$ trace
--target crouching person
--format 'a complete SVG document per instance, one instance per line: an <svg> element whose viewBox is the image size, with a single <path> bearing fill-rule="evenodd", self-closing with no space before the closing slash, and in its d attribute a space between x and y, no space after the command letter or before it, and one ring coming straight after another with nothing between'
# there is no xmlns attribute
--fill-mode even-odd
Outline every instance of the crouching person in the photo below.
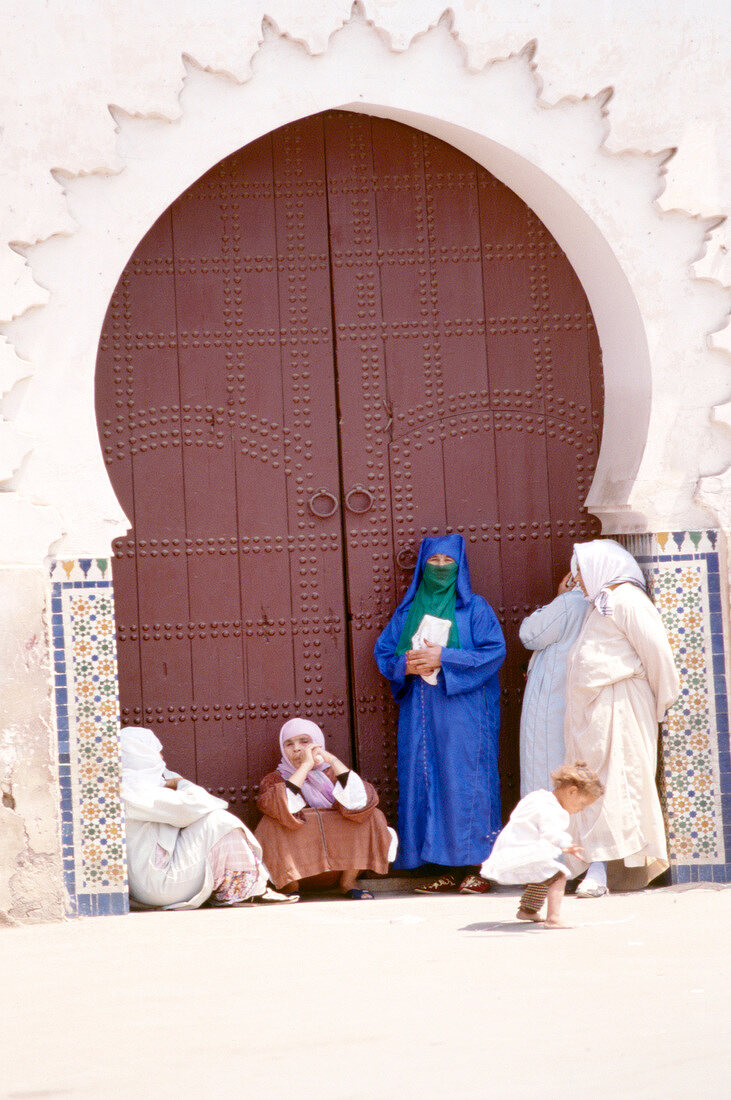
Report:
<svg viewBox="0 0 731 1100"><path fill-rule="evenodd" d="M194 909L209 900L215 905L232 905L249 900L272 901L297 900L276 893L268 887L269 874L262 858L261 846L242 822L227 811L227 803L193 783L166 769L160 741L149 729L128 727L121 731L122 795L125 811L129 885L131 897L143 906L168 909Z"/></svg>
<svg viewBox="0 0 731 1100"><path fill-rule="evenodd" d="M519 802L496 841L490 856L481 867L482 877L504 884L527 884L520 901L517 916L520 920L543 922L547 928L568 928L561 918L561 906L569 871L561 859L562 854L580 856L583 849L573 844L568 829L571 815L580 812L597 800L605 791L597 775L580 761L572 765L564 765L551 773L554 788L551 792L541 789L531 792ZM545 901L548 911L543 919L539 915Z"/></svg>
<svg viewBox="0 0 731 1100"><path fill-rule="evenodd" d="M279 743L282 756L278 769L262 778L257 803L263 816L256 830L256 837L261 842L274 885L286 892L335 886L347 897L358 900L372 900L372 892L356 888L357 877L367 869L385 875L397 849L396 835L378 808L378 796L374 788L327 750L323 733L315 723L306 719L294 718L285 723L280 732Z"/></svg>

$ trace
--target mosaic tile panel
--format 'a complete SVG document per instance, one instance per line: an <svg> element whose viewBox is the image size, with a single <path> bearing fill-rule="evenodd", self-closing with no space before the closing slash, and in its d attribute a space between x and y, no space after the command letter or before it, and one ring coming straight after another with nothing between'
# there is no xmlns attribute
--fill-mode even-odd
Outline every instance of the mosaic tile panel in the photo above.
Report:
<svg viewBox="0 0 731 1100"><path fill-rule="evenodd" d="M719 539L716 531L672 532L622 538L646 572L656 605L662 616L681 677L681 696L669 713L662 729L663 800L665 809L673 880L678 882L701 881L731 881L731 772Z"/></svg>
<svg viewBox="0 0 731 1100"><path fill-rule="evenodd" d="M54 562L51 571L51 624L54 653L64 874L73 916L127 912L128 906L123 812L119 792L119 729L114 607L110 560L106 559L83 559Z"/></svg>

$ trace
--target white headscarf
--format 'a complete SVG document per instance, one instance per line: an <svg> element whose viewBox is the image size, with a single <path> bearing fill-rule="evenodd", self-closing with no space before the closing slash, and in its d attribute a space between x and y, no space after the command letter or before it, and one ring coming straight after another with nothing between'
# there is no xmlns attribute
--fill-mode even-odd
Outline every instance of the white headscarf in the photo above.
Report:
<svg viewBox="0 0 731 1100"><path fill-rule="evenodd" d="M139 727L126 727L121 730L120 737L123 795L125 789L131 792L139 792L163 786L165 781L163 775L165 764L162 755L162 744L150 729Z"/></svg>
<svg viewBox="0 0 731 1100"><path fill-rule="evenodd" d="M616 541L609 539L599 539L587 543L575 544L571 562L571 572L574 577L579 570L589 600L593 602L602 615L611 615L609 604L609 587L622 582L632 583L646 592L646 581L641 569L631 554Z"/></svg>

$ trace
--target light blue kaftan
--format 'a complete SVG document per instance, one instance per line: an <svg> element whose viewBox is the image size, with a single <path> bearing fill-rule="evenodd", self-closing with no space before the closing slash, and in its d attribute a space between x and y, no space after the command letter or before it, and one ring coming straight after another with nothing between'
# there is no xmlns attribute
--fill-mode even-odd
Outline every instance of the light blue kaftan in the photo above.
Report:
<svg viewBox="0 0 731 1100"><path fill-rule="evenodd" d="M380 671L388 680L399 707L398 750L399 810L398 816L399 854L394 867L404 869L428 863L457 867L476 865L486 859L501 828L501 813L498 768L499 706L498 671L505 659L505 643L498 620L486 600L471 591L464 541L459 534L422 540L412 585L376 644L375 655ZM427 558L435 553L447 553L458 562L456 616L461 649L443 648L437 683L433 687L417 676L406 674L406 655L396 656L397 645Z"/></svg>
<svg viewBox="0 0 731 1100"><path fill-rule="evenodd" d="M523 701L520 726L520 798L535 790L552 790L551 772L564 763L565 751L564 731L566 668L568 654L576 641L587 613L591 606L579 589L571 589L523 620L518 634L525 648L533 650Z"/></svg>

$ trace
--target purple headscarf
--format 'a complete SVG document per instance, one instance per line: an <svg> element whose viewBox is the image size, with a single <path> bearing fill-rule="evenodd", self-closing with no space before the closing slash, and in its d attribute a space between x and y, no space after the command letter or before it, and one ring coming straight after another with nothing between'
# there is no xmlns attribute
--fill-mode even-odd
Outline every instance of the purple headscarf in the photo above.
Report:
<svg viewBox="0 0 731 1100"><path fill-rule="evenodd" d="M315 766L308 774L301 787L302 796L310 807L318 809L329 809L334 802L333 783L325 773L329 770L329 763ZM279 740L282 758L277 770L285 780L290 778L296 770L286 756L284 749L284 741L295 736L308 735L314 744L324 748L325 740L321 729L312 721L300 718L293 718L284 724L280 731Z"/></svg>

